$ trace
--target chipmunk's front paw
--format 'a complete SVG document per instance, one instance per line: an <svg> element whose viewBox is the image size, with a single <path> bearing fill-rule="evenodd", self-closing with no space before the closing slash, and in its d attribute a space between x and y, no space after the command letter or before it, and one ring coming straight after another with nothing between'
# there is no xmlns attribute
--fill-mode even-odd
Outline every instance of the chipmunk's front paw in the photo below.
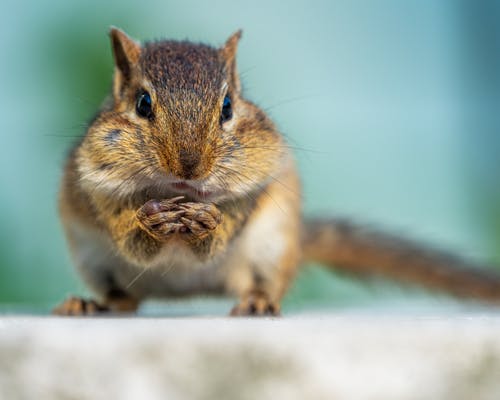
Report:
<svg viewBox="0 0 500 400"><path fill-rule="evenodd" d="M164 240L174 233L180 232L184 228L184 224L179 220L185 213L185 211L180 209L177 203L183 197L176 197L176 198L165 200L151 200L147 202L137 211L136 216L137 219L142 228L152 236L158 240Z"/></svg>
<svg viewBox="0 0 500 400"><path fill-rule="evenodd" d="M199 239L203 239L222 222L222 213L212 204L199 203L193 202L189 202L185 203L179 204L179 208L184 211L184 215L180 219L187 230L181 230L181 232L188 233Z"/></svg>
<svg viewBox="0 0 500 400"><path fill-rule="evenodd" d="M222 220L222 213L212 204L199 203L191 202L179 203L182 197L165 200L151 200L144 204L138 211L136 216L142 228L147 231L150 235L159 240L164 240L175 233L187 235L189 234L199 239L205 238L211 230L215 229Z"/></svg>

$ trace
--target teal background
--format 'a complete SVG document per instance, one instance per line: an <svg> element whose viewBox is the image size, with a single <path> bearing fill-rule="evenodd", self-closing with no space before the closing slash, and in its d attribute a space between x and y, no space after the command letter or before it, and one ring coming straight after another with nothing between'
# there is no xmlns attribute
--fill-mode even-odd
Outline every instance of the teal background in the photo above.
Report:
<svg viewBox="0 0 500 400"><path fill-rule="evenodd" d="M239 27L245 31L239 49L238 63L247 96L268 111L292 145L300 148L296 153L303 181L306 213L340 214L485 261L500 260L500 185L500 2L496 1L290 1L209 1L75 2L55 1L16 1L0 5L0 302L7 307L45 310L69 293L84 293L84 289L72 269L57 215L56 199L64 155L108 92L111 83L112 61L107 34L110 25L116 25L140 40L159 38L189 39L219 45ZM395 299L403 301L410 293L386 284L366 285L313 268L305 270L286 302L288 308L362 304Z"/></svg>

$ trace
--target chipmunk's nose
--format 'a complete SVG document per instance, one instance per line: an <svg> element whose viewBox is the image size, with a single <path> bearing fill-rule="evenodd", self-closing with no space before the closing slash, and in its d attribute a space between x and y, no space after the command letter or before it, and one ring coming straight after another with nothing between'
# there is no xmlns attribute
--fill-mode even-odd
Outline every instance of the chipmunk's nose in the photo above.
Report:
<svg viewBox="0 0 500 400"><path fill-rule="evenodd" d="M186 179L192 179L196 178L198 174L197 170L200 163L200 154L196 151L181 149L179 153L179 159L182 170L183 178Z"/></svg>

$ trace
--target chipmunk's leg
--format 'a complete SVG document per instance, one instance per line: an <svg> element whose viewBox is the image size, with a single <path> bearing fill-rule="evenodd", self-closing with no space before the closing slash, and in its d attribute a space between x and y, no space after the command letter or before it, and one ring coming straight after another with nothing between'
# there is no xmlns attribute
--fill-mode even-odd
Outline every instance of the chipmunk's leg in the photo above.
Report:
<svg viewBox="0 0 500 400"><path fill-rule="evenodd" d="M75 266L82 279L95 295L94 299L71 296L53 309L52 313L56 315L91 315L114 312L132 312L136 310L139 304L138 295L125 290L126 285L120 277L124 271L130 271L131 267L125 260L112 251L113 245L110 238L102 231L83 223L77 218L65 218L67 239Z"/></svg>
<svg viewBox="0 0 500 400"><path fill-rule="evenodd" d="M299 231L296 226L298 219L290 207L290 213L284 214L275 210L274 205L267 209L261 210L253 221L249 221L248 229L244 232L238 247L228 262L227 269L227 289L238 296L239 302L231 311L231 316L271 316L280 314L280 302L294 277L300 258Z"/></svg>
<svg viewBox="0 0 500 400"><path fill-rule="evenodd" d="M236 268L230 276L230 283L233 292L237 294L239 299L237 304L233 308L230 313L231 316L279 316L281 311L281 300L289 286L295 275L299 259L296 249L290 249L289 253L282 256L277 265L270 265L257 267L251 264L240 264L239 268Z"/></svg>

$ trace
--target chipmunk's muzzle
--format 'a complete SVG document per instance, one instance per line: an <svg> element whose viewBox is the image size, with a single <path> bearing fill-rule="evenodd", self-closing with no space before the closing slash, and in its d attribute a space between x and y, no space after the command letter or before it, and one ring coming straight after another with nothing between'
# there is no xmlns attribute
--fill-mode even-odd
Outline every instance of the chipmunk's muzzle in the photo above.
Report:
<svg viewBox="0 0 500 400"><path fill-rule="evenodd" d="M200 174L200 160L201 158L199 153L195 151L189 150L181 149L179 153L179 159L180 169L182 173L181 177L187 180L194 179L198 178Z"/></svg>

